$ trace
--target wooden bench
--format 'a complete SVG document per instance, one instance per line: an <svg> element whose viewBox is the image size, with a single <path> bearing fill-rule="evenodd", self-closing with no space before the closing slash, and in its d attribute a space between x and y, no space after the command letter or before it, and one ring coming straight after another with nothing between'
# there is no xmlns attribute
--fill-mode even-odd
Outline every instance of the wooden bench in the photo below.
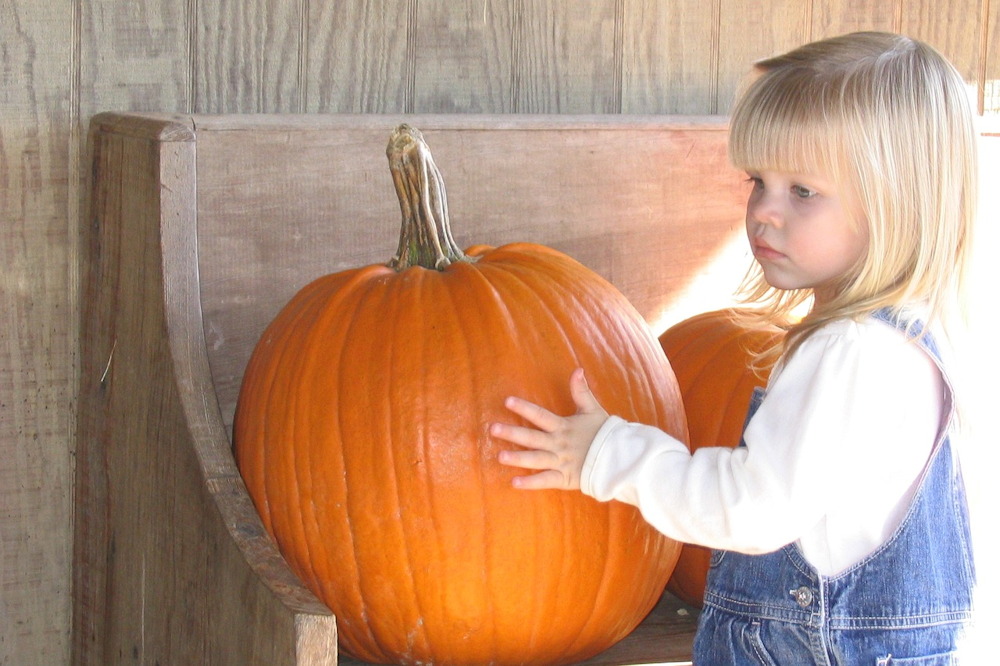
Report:
<svg viewBox="0 0 1000 666"><path fill-rule="evenodd" d="M77 453L74 570L74 664L337 664L335 617L295 578L262 528L232 459L229 433L243 368L263 327L298 288L316 276L389 259L395 250L400 214L384 153L390 131L403 120L423 131L447 185L452 223L459 246L527 241L549 244L575 257L615 283L658 331L686 315L727 305L747 263L740 260L744 192L740 177L727 163L723 118L600 116L189 116L101 114L91 122L90 206L84 225L83 319ZM695 613L668 595L635 634L588 664L684 662L689 656Z"/></svg>

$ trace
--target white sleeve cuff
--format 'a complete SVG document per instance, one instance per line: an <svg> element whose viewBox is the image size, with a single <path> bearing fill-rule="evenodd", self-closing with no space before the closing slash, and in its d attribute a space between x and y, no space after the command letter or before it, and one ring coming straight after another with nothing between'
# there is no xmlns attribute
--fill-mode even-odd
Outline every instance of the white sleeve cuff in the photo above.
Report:
<svg viewBox="0 0 1000 666"><path fill-rule="evenodd" d="M581 473L581 491L585 494L601 501L606 501L613 498L598 496L594 483L593 472L602 451L608 442L610 434L621 425L626 423L622 418L615 416L610 416L604 423L595 436L587 453Z"/></svg>

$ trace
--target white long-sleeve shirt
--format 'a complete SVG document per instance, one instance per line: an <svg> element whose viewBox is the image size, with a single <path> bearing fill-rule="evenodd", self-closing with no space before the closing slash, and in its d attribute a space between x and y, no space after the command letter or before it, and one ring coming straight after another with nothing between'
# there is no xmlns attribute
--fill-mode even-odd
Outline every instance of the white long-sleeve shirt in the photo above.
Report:
<svg viewBox="0 0 1000 666"><path fill-rule="evenodd" d="M834 321L812 334L787 362L775 368L768 383L767 395L745 431L746 448L706 447L691 454L684 444L658 429L610 417L594 439L585 461L581 481L583 492L601 501L616 499L637 506L648 522L666 535L680 541L748 553L769 552L797 540L806 558L823 574L834 574L857 562L885 541L902 519L941 425L945 386L939 370L927 354L889 325L875 319Z"/></svg>

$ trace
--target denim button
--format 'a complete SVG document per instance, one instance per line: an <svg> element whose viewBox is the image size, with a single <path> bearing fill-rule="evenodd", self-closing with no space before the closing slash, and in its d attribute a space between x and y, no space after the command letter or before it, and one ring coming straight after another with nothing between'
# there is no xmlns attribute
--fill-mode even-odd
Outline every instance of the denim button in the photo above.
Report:
<svg viewBox="0 0 1000 666"><path fill-rule="evenodd" d="M813 593L808 587L803 586L790 591L791 595L801 607L807 607L813 602Z"/></svg>

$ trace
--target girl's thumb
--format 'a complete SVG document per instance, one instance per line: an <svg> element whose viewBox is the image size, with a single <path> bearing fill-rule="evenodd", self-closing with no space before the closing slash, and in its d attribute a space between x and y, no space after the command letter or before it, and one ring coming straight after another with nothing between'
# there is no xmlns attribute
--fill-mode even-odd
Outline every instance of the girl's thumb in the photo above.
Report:
<svg viewBox="0 0 1000 666"><path fill-rule="evenodd" d="M601 408L595 397L590 389L583 368L577 368L573 373L571 377L570 384L571 394L579 412L590 412Z"/></svg>

